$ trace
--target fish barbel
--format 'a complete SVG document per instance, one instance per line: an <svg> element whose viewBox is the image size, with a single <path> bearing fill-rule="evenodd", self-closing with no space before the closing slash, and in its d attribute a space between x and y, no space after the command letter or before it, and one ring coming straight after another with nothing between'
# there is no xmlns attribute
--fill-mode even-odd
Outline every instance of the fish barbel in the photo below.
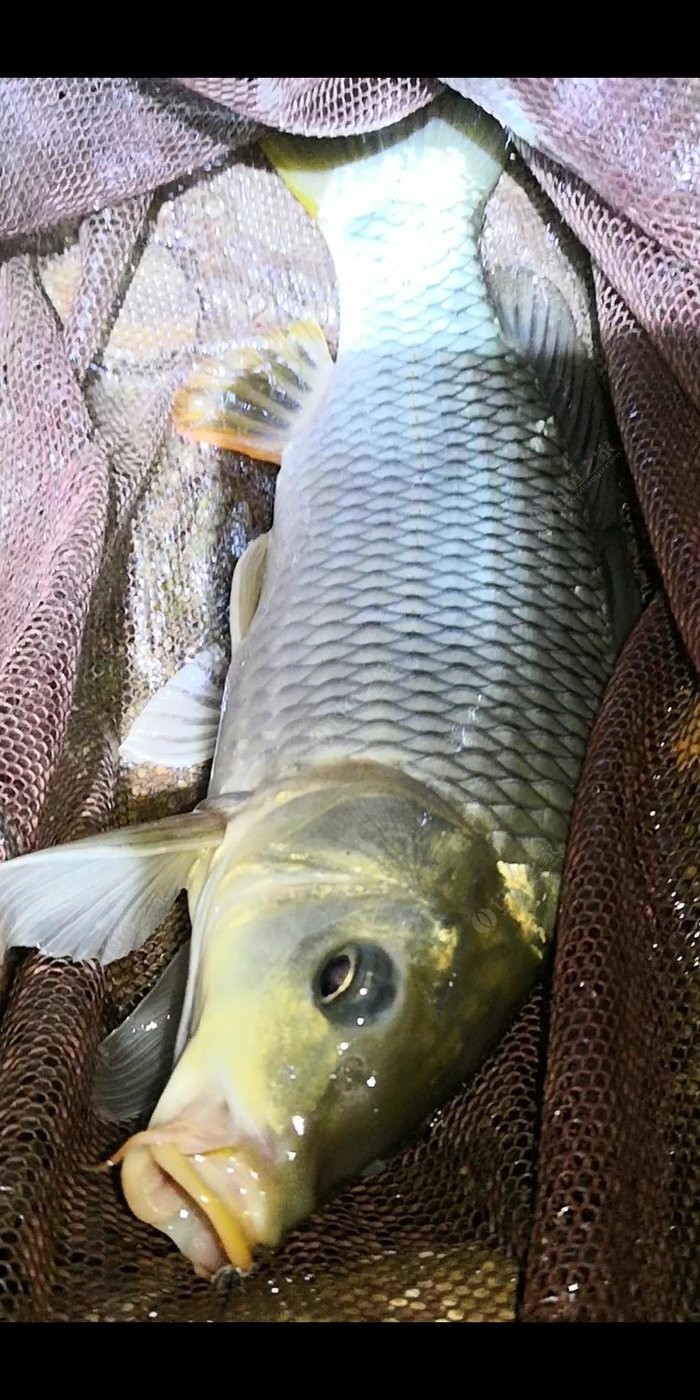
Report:
<svg viewBox="0 0 700 1400"><path fill-rule="evenodd" d="M197 367L174 402L177 428L193 437L280 461L273 531L252 544L233 574L232 649L207 800L194 813L24 856L0 869L0 925L5 944L36 944L51 954L112 960L139 946L153 933L181 887L188 891L193 941L146 1000L140 1023L163 1030L176 985L186 990L169 1079L145 1130L118 1153L126 1199L136 1215L168 1234L199 1269L249 1268L256 1245L274 1245L327 1195L402 1141L478 1065L504 1032L538 975L555 922L559 874L575 786L592 720L612 663L614 596L584 496L574 488L573 440L582 461L600 425L594 378L564 300L537 278L486 277L479 250L483 210L505 167L505 138L496 124L454 96L375 136L347 141L279 140L268 148L283 176L317 217L337 268L341 337L334 365L318 327L303 321ZM138 752L182 719L199 756L214 713L206 673L195 665L149 707L127 742ZM110 1094L122 1117L143 1107L164 1064L161 1038L140 1038L133 1016L117 1037ZM567 509L546 509L565 492Z"/></svg>

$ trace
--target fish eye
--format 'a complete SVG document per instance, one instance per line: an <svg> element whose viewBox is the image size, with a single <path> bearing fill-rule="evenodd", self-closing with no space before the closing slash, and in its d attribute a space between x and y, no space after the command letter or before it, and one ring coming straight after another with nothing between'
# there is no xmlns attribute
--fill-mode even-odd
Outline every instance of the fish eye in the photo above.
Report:
<svg viewBox="0 0 700 1400"><path fill-rule="evenodd" d="M315 978L314 991L316 1003L334 1023L361 1026L387 1009L395 1000L398 984L398 974L394 962L380 946L368 942L346 946L335 952L323 962Z"/></svg>

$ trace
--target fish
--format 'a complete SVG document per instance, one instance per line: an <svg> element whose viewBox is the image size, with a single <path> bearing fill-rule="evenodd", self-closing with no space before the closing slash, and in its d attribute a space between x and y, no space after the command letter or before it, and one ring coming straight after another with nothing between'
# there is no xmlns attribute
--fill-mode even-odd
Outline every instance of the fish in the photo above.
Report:
<svg viewBox="0 0 700 1400"><path fill-rule="evenodd" d="M542 972L554 932L568 823L588 735L631 611L615 511L605 490L584 491L603 434L600 385L565 300L544 278L486 269L479 249L484 210L507 165L507 138L493 119L453 94L392 127L359 139L268 138L265 149L278 172L318 222L336 266L341 327L335 361L319 327L310 319L260 332L219 360L198 362L172 404L176 431L279 464L272 530L251 543L234 570L231 598L231 659L221 700L205 655L154 697L125 746L125 758L214 752L207 797L193 812L19 856L0 867L0 947L37 946L47 955L110 962L141 946L156 931L181 889L187 892L193 935L139 1008L108 1039L100 1092L107 1117L128 1119L159 1095L149 1121L112 1158L131 1212L168 1236L205 1277L229 1266L244 1274L328 1197L405 1142L495 1048Z"/></svg>

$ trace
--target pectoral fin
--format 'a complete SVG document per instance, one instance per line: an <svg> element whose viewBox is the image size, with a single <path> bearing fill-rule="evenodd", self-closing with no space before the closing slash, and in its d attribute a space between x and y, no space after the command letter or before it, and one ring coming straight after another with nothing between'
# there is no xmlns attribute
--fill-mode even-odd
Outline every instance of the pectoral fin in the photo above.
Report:
<svg viewBox="0 0 700 1400"><path fill-rule="evenodd" d="M158 927L188 879L195 861L222 840L226 819L215 809L206 809L148 824L114 831L26 855L0 865L0 953L9 946L37 947L48 956L100 960L104 965L140 947Z"/></svg>
<svg viewBox="0 0 700 1400"><path fill-rule="evenodd" d="M311 317L283 329L262 333L249 343L231 348L223 357L203 359L173 399L173 420L177 431L183 437L247 455L263 461L279 464L286 443L313 411L325 389L332 370L332 360L323 332Z"/></svg>
<svg viewBox="0 0 700 1400"><path fill-rule="evenodd" d="M93 1092L93 1103L100 1117L107 1121L121 1122L143 1115L153 1108L164 1086L173 1063L176 1036L186 989L190 948L189 941L177 953L150 991L127 1018L101 1044Z"/></svg>

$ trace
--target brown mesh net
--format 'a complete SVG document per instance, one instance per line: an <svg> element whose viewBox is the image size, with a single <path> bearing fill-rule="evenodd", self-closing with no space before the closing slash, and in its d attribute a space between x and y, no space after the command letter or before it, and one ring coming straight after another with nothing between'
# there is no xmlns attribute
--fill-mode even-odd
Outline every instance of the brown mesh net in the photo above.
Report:
<svg viewBox="0 0 700 1400"><path fill-rule="evenodd" d="M552 984L536 993L493 1059L405 1154L325 1207L243 1285L228 1276L206 1285L165 1239L129 1216L115 1178L85 1170L117 1145L130 1125L106 1127L92 1117L90 1095L98 1040L135 1004L188 931L182 905L148 948L106 971L20 955L4 968L0 988L0 1315L6 1320L437 1320L681 1320L699 1317L698 1197L700 837L700 708L695 667L700 659L699 82L679 79L449 79L514 130L534 174L593 259L600 336L619 426L662 584L624 650L592 736L573 820ZM239 457L181 442L169 431L169 401L195 350L214 355L250 329L311 309L333 341L338 329L334 279L322 239L250 143L261 123L317 135L374 129L430 101L441 85L430 79L204 79L7 79L0 82L0 428L0 841L3 857L113 824L187 809L202 794L205 774L120 768L117 745L146 699L199 647L225 641L231 567L250 537L270 522L274 474Z"/></svg>

